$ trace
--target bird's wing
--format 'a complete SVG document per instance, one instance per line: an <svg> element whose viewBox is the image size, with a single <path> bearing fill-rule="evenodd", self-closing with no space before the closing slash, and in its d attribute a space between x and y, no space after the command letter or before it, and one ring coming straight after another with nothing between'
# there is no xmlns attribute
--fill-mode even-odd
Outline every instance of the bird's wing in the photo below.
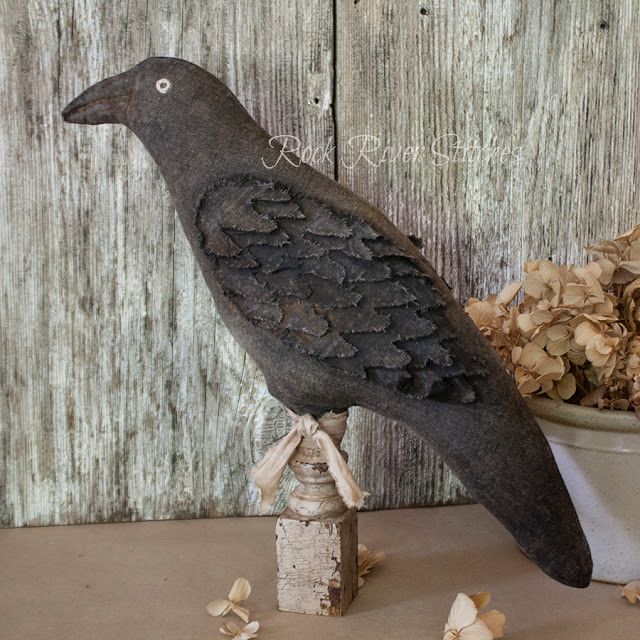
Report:
<svg viewBox="0 0 640 640"><path fill-rule="evenodd" d="M576 586L587 586L592 571L587 542L546 440L489 343L473 326L460 308L453 309L445 289L410 247L405 248L359 217L293 191L282 185L241 178L220 183L203 195L193 220L200 234L201 247L208 256L218 285L239 314L291 348L362 382L362 389L376 383L381 391L380 400L384 415L402 421L435 446L473 495L504 524L528 555L556 580ZM364 406L377 409L368 390Z"/></svg>
<svg viewBox="0 0 640 640"><path fill-rule="evenodd" d="M363 379L412 398L442 399L451 402L472 402L476 396L467 371L450 349L455 338L444 318L445 301L432 280L418 265L416 258L358 217L331 207L316 199L292 192L287 186L244 177L227 180L211 188L200 201L195 218L204 251L212 258L218 282L239 313L246 319L267 330L290 347L352 377Z"/></svg>

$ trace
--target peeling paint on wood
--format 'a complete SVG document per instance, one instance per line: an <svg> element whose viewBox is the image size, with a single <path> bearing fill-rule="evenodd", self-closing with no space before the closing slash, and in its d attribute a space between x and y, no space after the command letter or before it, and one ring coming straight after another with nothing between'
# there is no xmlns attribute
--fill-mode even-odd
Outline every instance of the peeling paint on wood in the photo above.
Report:
<svg viewBox="0 0 640 640"><path fill-rule="evenodd" d="M278 607L281 611L330 616L343 616L358 591L357 560L357 518L355 510L349 510L340 516L329 520L301 520L289 516L288 510L278 518L276 524L277 585Z"/></svg>

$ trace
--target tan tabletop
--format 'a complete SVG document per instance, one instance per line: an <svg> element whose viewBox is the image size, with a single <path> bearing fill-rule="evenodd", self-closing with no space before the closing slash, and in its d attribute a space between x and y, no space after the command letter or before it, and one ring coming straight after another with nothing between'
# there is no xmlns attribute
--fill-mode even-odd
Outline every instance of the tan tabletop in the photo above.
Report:
<svg viewBox="0 0 640 640"><path fill-rule="evenodd" d="M492 605L507 615L507 638L522 640L640 640L640 605L632 606L619 597L618 587L595 583L585 591L563 587L545 576L519 552L509 536L486 511L476 505L426 509L387 511L360 515L360 540L371 549L386 551L387 560L375 569L344 618L338 619L280 613L275 606L274 518L253 518L116 524L0 530L0 639L5 640L143 639L192 640L217 638L221 619L209 617L204 608L211 599L225 597L234 578L242 576L250 580L254 589L247 605L261 625L260 639L411 639L440 640L451 603L458 592L492 591Z"/></svg>

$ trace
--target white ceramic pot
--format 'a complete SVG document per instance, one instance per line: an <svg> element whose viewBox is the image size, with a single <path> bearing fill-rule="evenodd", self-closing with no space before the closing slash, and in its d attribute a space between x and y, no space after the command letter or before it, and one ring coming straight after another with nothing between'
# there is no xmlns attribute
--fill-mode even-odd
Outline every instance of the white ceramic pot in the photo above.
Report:
<svg viewBox="0 0 640 640"><path fill-rule="evenodd" d="M591 548L594 565L593 579L606 582L623 583L640 579L640 419L633 413L580 407L549 399L531 398L527 402L549 442L562 476L571 496Z"/></svg>

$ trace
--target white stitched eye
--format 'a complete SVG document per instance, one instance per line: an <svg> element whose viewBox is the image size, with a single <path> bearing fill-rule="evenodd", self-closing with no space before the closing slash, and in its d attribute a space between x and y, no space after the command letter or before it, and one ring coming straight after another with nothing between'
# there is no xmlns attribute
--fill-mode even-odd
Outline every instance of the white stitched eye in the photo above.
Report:
<svg viewBox="0 0 640 640"><path fill-rule="evenodd" d="M167 93L171 88L171 83L168 79L164 78L160 79L156 82L156 87L157 91L163 94Z"/></svg>

